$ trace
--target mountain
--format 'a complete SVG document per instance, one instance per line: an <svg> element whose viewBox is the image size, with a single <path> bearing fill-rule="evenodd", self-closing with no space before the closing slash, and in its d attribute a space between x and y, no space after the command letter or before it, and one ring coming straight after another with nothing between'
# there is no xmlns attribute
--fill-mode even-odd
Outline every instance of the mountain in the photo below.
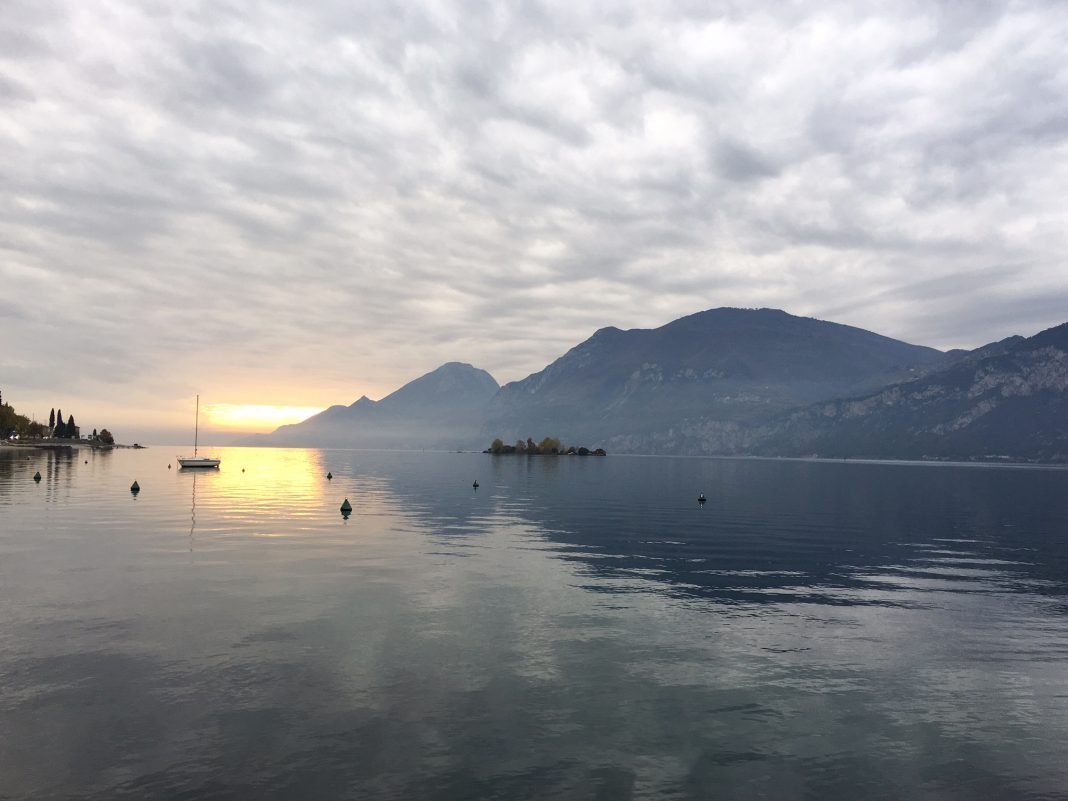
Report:
<svg viewBox="0 0 1068 801"><path fill-rule="evenodd" d="M243 443L263 445L419 449L483 447L497 435L506 441L554 436L569 444L604 447L611 452L705 455L736 455L1068 461L1068 323L1029 338L1011 337L971 351L939 351L891 339L865 330L771 310L719 308L687 316L652 330L603 328L539 372L500 388L490 374L466 364L448 363L376 402L364 397L348 406L334 406L306 420Z"/></svg>
<svg viewBox="0 0 1068 801"><path fill-rule="evenodd" d="M925 372L945 362L948 356L934 349L912 345L857 328L788 314L780 310L721 308L690 315L652 330L603 328L538 373L504 386L487 408L483 435L510 439L551 434L564 440L606 445L610 450L661 453L703 452L702 444L681 433L687 427L697 430L706 422L738 427L814 401L863 393Z"/></svg>
<svg viewBox="0 0 1068 801"><path fill-rule="evenodd" d="M718 445L728 451L773 455L812 455L838 457L1037 460L1042 461L1068 461L1068 322L1027 339L1016 337L988 345L912 382L895 384L865 396L817 404L792 412L771 423L739 434L734 443L722 438Z"/></svg>
<svg viewBox="0 0 1068 801"><path fill-rule="evenodd" d="M348 406L335 405L299 423L280 427L273 433L249 438L238 444L276 446L388 448L404 449L474 447L480 444L479 428L483 410L500 386L488 372L463 363L450 362L414 380L377 402L364 396Z"/></svg>

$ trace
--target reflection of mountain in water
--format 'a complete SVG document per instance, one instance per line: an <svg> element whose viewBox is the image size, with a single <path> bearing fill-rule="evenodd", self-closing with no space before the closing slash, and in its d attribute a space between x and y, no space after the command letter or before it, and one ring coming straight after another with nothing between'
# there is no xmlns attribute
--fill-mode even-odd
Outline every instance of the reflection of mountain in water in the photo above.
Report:
<svg viewBox="0 0 1068 801"><path fill-rule="evenodd" d="M375 460L395 495L438 536L449 538L479 537L510 521L529 525L554 546L555 554L591 576L587 590L608 593L663 593L682 598L704 598L726 604L801 602L836 605L905 605L921 603L923 595L904 591L922 586L957 592L986 590L990 581L1006 589L1049 579L1062 583L1067 577L1053 565L1020 555L1037 545L1050 498L1068 477L1066 471L793 461L614 458L607 460L516 458L438 454L422 456L418 473L407 470L405 455L380 454ZM473 493L459 459L483 485ZM702 490L710 499L702 509L695 500ZM1063 513L1068 515L1068 496L1060 492Z"/></svg>

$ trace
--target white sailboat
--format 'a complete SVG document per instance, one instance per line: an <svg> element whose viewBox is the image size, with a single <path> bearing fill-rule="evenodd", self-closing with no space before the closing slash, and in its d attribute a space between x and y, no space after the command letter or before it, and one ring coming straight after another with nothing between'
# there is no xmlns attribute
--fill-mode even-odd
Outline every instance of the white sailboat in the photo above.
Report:
<svg viewBox="0 0 1068 801"><path fill-rule="evenodd" d="M183 456L176 457L181 468L216 468L222 463L220 459L201 457L197 456L198 450L199 408L199 395L197 395L197 402L195 422L194 453L193 457Z"/></svg>

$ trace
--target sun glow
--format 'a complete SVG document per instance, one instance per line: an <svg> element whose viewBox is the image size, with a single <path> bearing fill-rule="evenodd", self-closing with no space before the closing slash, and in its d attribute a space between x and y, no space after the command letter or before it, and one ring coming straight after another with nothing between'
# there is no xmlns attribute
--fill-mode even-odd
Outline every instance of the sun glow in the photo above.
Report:
<svg viewBox="0 0 1068 801"><path fill-rule="evenodd" d="M215 427L234 430L257 431L270 431L281 425L299 422L321 411L321 407L310 407L234 404L210 404L202 407L202 412L207 418L209 423Z"/></svg>

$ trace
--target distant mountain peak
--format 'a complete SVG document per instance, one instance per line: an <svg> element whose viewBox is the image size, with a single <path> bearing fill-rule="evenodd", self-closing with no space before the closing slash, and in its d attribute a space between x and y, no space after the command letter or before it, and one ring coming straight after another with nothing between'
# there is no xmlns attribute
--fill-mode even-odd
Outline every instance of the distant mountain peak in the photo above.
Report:
<svg viewBox="0 0 1068 801"><path fill-rule="evenodd" d="M442 402L442 394L458 401L464 401L472 397L495 394L499 386L496 380L486 371L467 363L457 362L448 362L410 382L383 399L380 403L400 404L416 400L420 403L436 404Z"/></svg>
<svg viewBox="0 0 1068 801"><path fill-rule="evenodd" d="M608 336L617 333L622 333L622 329L614 326L606 326L595 331L591 338L594 338L600 336Z"/></svg>
<svg viewBox="0 0 1068 801"><path fill-rule="evenodd" d="M499 388L497 381L486 371L463 362L449 362L409 382L377 402L364 395L348 407L335 406L300 423L281 427L271 434L258 437L255 444L405 448L470 447L481 442L478 431L482 413Z"/></svg>
<svg viewBox="0 0 1068 801"><path fill-rule="evenodd" d="M481 373L485 371L475 367L469 363L456 361L451 361L443 364L431 372L431 374L446 371L472 371Z"/></svg>

